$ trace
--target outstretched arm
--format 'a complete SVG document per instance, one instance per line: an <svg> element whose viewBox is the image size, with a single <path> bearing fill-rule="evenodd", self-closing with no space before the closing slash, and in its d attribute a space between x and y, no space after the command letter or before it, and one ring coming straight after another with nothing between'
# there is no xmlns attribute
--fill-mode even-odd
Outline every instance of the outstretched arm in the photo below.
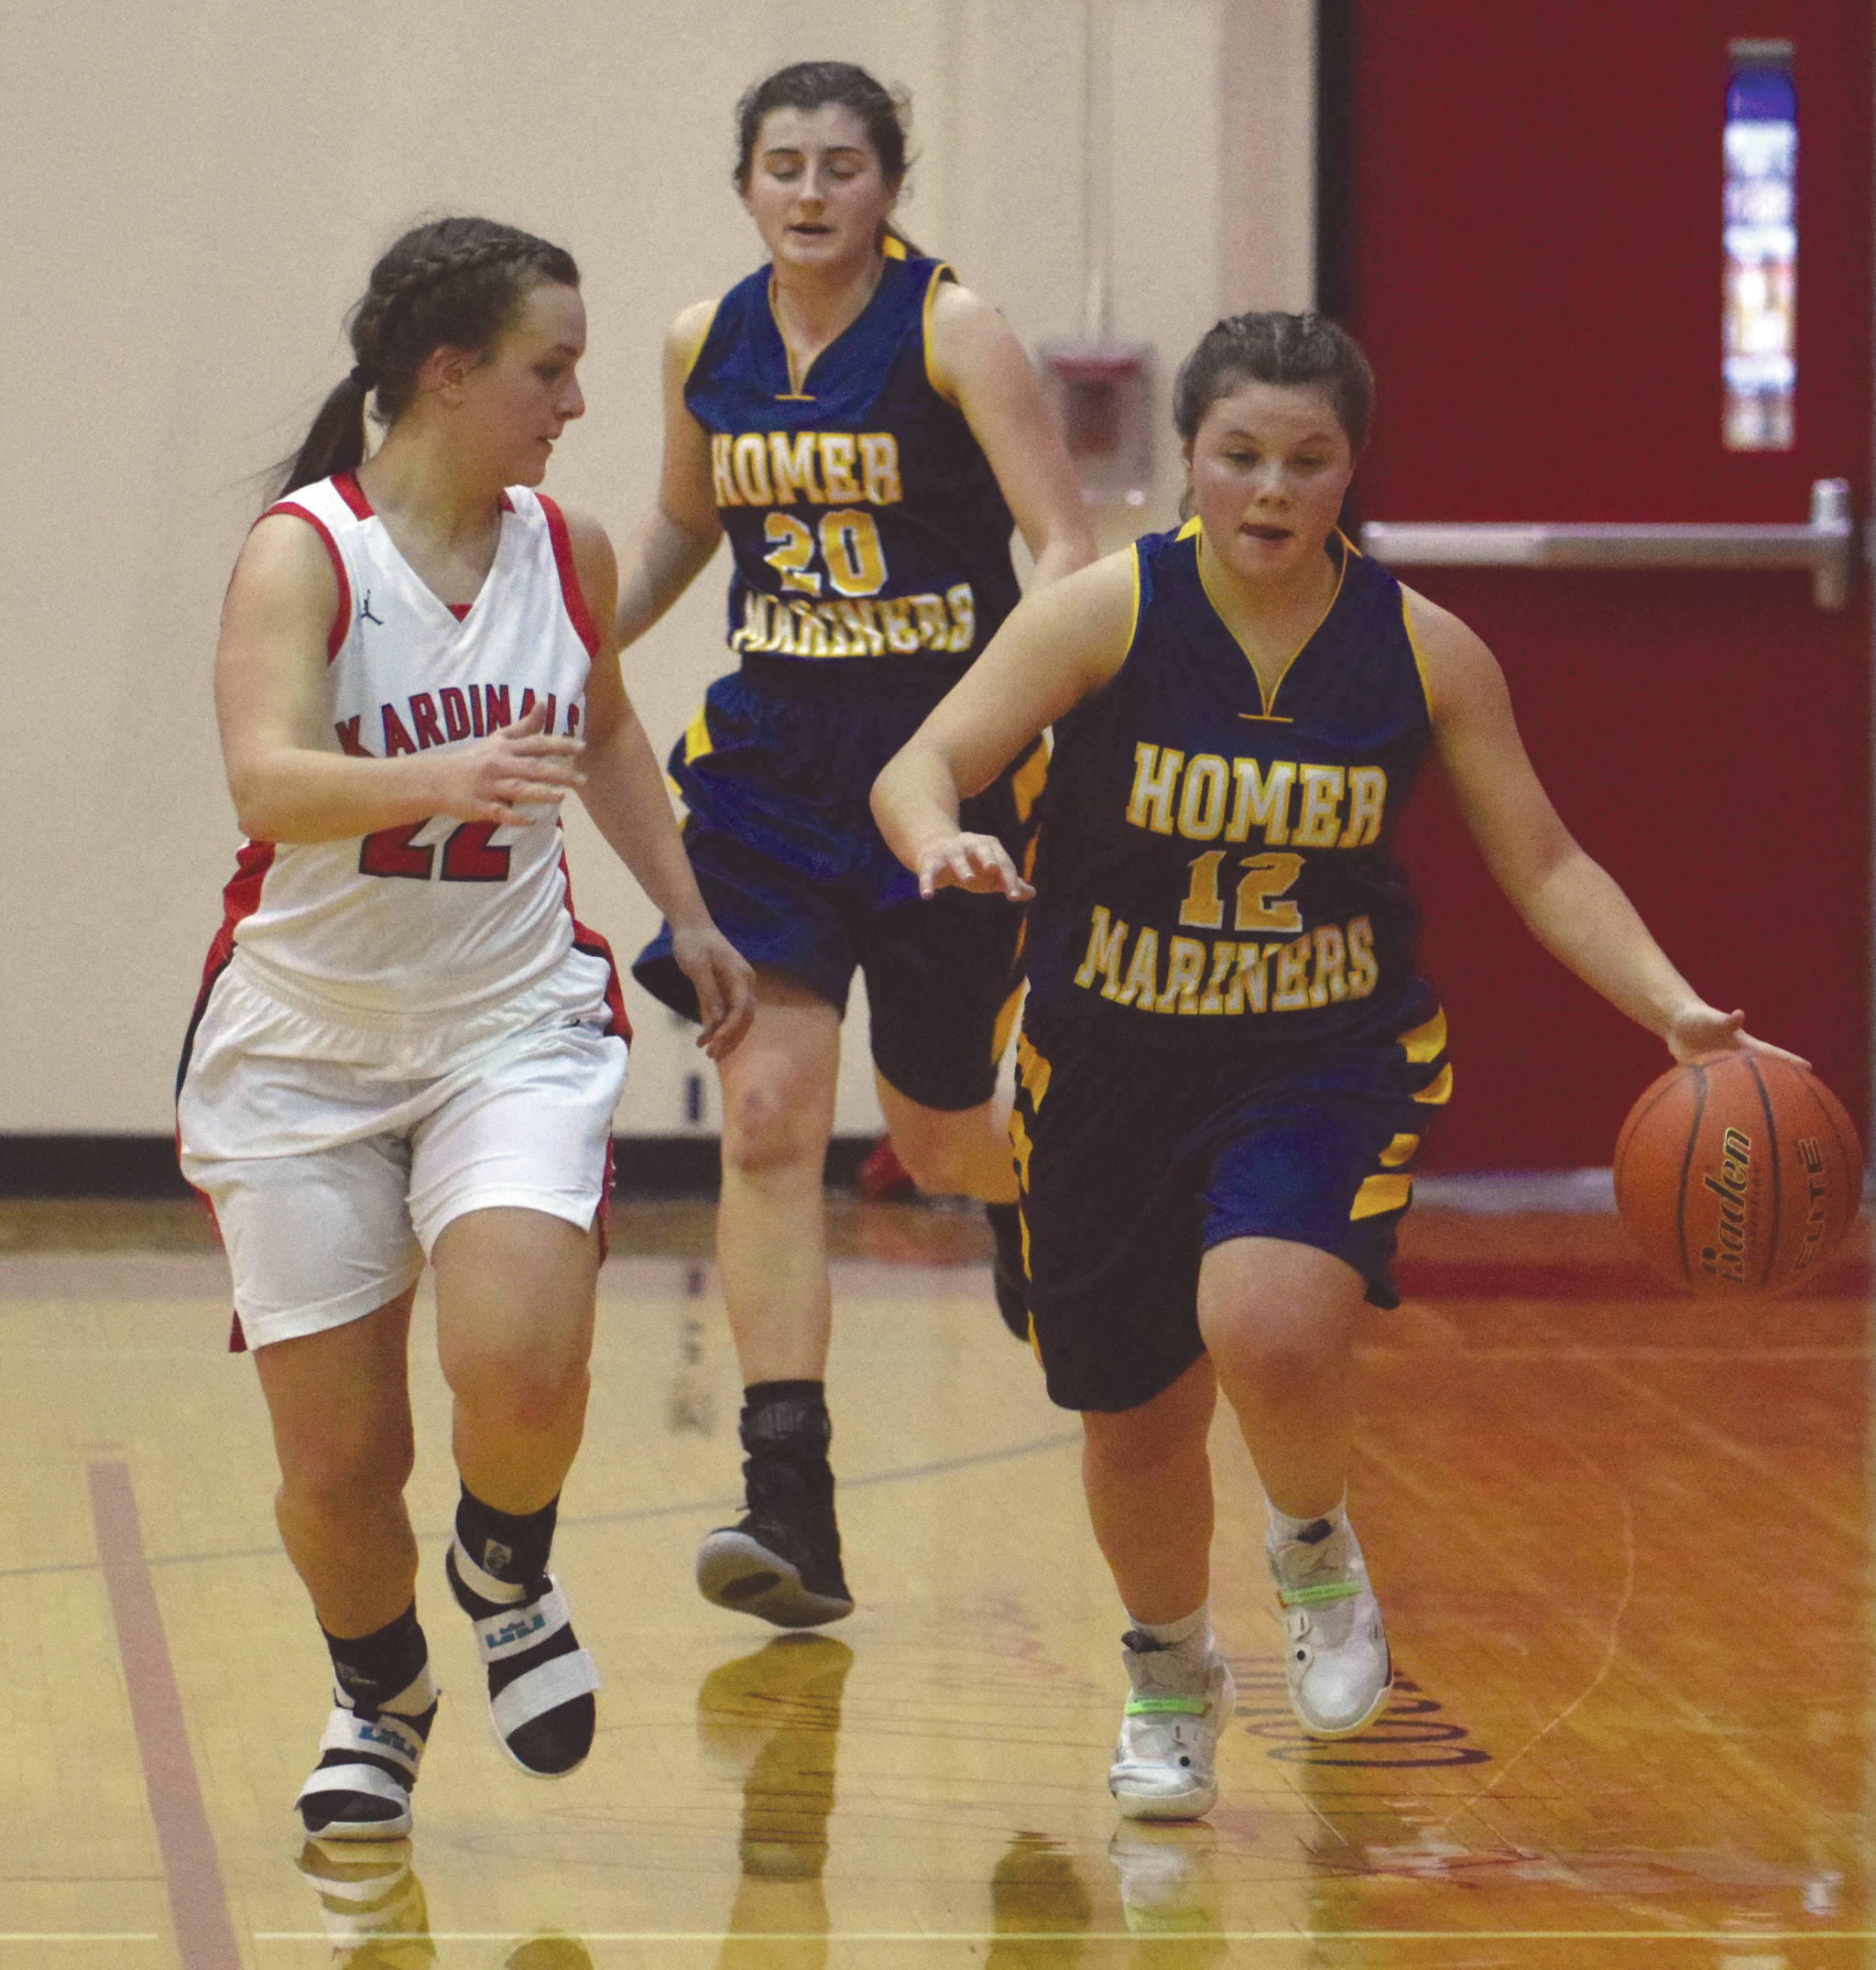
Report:
<svg viewBox="0 0 1876 1970"><path fill-rule="evenodd" d="M664 451L659 494L653 507L626 541L621 558L615 624L618 648L627 648L666 612L712 558L722 534L712 490L707 435L683 401L683 386L714 316L714 303L700 303L680 314L667 339L663 362Z"/></svg>
<svg viewBox="0 0 1876 1970"><path fill-rule="evenodd" d="M753 976L749 965L718 931L700 894L650 745L622 685L615 637L605 634L589 672L586 702L587 746L582 799L597 827L671 927L673 957L696 989L704 1023L697 1045L719 1060L741 1041L753 1013ZM594 622L612 620L616 567L604 529L584 515L567 514L577 572Z"/></svg>
<svg viewBox="0 0 1876 1970"><path fill-rule="evenodd" d="M1031 593L1093 561L1096 547L1074 471L1032 367L1020 343L992 305L953 282L940 286L932 309L930 356L933 379L957 402L993 471L1034 561Z"/></svg>
<svg viewBox="0 0 1876 1970"><path fill-rule="evenodd" d="M1129 548L1024 599L1001 626L986 650L876 779L871 799L875 817L894 854L918 876L922 897L950 886L1025 900L1033 893L996 837L959 830L959 802L983 790L1038 734L1108 681L1123 663L1132 637L1136 599L1135 558Z"/></svg>
<svg viewBox="0 0 1876 1970"><path fill-rule="evenodd" d="M1797 1059L1745 1033L1743 1011L1724 1012L1703 1000L1669 961L1620 887L1571 837L1534 773L1518 732L1502 671L1485 644L1452 614L1409 592L1409 626L1423 665L1432 705L1434 745L1456 801L1493 878L1542 944L1620 1010L1663 1039L1677 1061L1736 1046Z"/></svg>

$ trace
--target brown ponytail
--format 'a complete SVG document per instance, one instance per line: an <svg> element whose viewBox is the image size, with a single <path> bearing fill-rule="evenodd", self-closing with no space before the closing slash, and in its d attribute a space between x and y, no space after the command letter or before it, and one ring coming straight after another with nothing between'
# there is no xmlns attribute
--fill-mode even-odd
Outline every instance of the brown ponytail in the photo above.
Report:
<svg viewBox="0 0 1876 1970"><path fill-rule="evenodd" d="M565 250L519 230L478 217L439 220L406 232L375 265L365 293L350 313L349 336L356 360L353 370L326 397L297 453L282 472L276 498L335 473L354 470L365 458L365 414L371 397L375 420L389 427L409 407L423 361L440 345L485 354L494 347L529 288L543 281L578 288L580 269Z"/></svg>

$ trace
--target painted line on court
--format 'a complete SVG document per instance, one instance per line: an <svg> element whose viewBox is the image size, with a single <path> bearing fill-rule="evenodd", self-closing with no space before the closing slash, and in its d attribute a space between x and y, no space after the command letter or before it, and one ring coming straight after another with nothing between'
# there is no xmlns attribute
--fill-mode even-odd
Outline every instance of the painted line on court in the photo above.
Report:
<svg viewBox="0 0 1876 1970"><path fill-rule="evenodd" d="M1020 1443L841 1479L842 1489L847 1492L905 1483L1018 1460L1081 1443L1080 1431L1058 1431ZM742 1510L742 1497L724 1494L708 1498L631 1508L613 1513L562 1516L561 1527L609 1526ZM142 1558L139 1540L140 1562L151 1570L198 1564L283 1558L283 1550L278 1543L258 1547L186 1552ZM35 1566L0 1569L0 1581L97 1572L100 1561L71 1561ZM420 1541L447 1539L451 1528L418 1528Z"/></svg>
<svg viewBox="0 0 1876 1970"><path fill-rule="evenodd" d="M1742 1947L1761 1943L1876 1941L1876 1930L1334 1930L1272 1929L1257 1931L1180 1930L1154 1940L1182 1945L1205 1942L1319 1943L1425 1941L1437 1943L1522 1942L1724 1943ZM500 1944L546 1940L596 1943L686 1943L712 1946L738 1943L1139 1943L1143 1932L1130 1930L1060 1929L1046 1931L889 1932L797 1931L594 1932L526 1938L512 1932L432 1932L398 1936L397 1941ZM256 1943L331 1943L332 1937L322 1932L255 1932Z"/></svg>
<svg viewBox="0 0 1876 1970"><path fill-rule="evenodd" d="M145 1551L136 1501L128 1466L121 1459L100 1457L87 1466L98 1557L109 1597L149 1806L162 1860L178 1949L185 1970L241 1970L241 1961L215 1847L192 1755L171 1658Z"/></svg>

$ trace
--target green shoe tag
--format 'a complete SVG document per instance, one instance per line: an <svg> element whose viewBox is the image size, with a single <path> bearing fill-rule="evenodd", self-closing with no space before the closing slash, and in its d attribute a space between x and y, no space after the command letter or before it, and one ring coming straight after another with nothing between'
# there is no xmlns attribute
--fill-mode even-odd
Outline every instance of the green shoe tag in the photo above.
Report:
<svg viewBox="0 0 1876 1970"><path fill-rule="evenodd" d="M1319 1605L1358 1595L1361 1590L1358 1584L1351 1582L1304 1586L1300 1588L1279 1591L1280 1603L1286 1607Z"/></svg>
<svg viewBox="0 0 1876 1970"><path fill-rule="evenodd" d="M1145 1714L1172 1714L1203 1715L1208 1707L1208 1702L1205 1698L1158 1697L1145 1697L1134 1694L1128 1699L1125 1714L1130 1716Z"/></svg>

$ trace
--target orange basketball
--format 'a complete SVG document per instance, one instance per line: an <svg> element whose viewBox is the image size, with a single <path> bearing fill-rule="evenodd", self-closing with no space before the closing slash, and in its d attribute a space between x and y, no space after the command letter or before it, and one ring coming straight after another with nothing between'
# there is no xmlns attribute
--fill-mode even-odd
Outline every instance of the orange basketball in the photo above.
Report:
<svg viewBox="0 0 1876 1970"><path fill-rule="evenodd" d="M1858 1213L1863 1183L1860 1139L1841 1103L1816 1078L1793 1063L1745 1051L1729 1050L1673 1067L1644 1092L1625 1120L1613 1155L1616 1200L1621 1218L1656 1270L1703 1295L1745 1296L1784 1292L1815 1274L1839 1244Z"/></svg>

